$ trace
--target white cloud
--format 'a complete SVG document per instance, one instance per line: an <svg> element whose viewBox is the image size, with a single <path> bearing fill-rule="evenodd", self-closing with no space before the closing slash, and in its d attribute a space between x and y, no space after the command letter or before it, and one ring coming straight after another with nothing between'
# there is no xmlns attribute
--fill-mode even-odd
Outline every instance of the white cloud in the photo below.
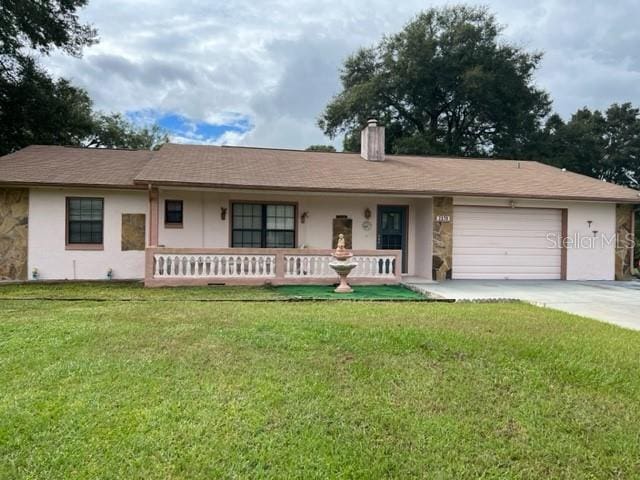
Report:
<svg viewBox="0 0 640 480"><path fill-rule="evenodd" d="M329 143L315 123L323 107L339 89L338 70L345 57L360 46L374 44L385 34L393 33L428 4L421 1L354 0L350 1L270 0L261 1L147 0L132 2L124 0L92 0L80 17L94 24L101 36L101 43L86 50L82 60L56 54L45 61L55 73L69 77L89 91L97 107L105 110L170 112L213 124L233 123L248 117L254 128L249 132L229 132L214 141L271 146L301 148L313 143ZM635 0L624 0L614 3L571 0L543 0L535 3L523 0L496 0L487 2L501 23L509 25L506 38L529 49L546 51L545 61L537 77L538 83L551 92L557 110L565 116L585 105L602 108L614 101L631 101L640 105L640 59L637 49L640 33L635 24L640 12L640 5ZM198 140L190 137L175 137L182 142Z"/></svg>

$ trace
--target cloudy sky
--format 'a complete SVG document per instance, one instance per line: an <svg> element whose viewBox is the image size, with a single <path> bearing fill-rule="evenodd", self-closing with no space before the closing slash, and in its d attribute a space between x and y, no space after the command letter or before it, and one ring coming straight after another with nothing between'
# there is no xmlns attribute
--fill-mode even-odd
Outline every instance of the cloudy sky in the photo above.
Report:
<svg viewBox="0 0 640 480"><path fill-rule="evenodd" d="M56 54L45 60L50 69L87 89L100 110L125 112L137 122L157 121L171 132L172 141L300 148L316 143L331 143L316 126L316 119L330 98L339 91L338 71L345 57L359 47L373 45L384 35L398 31L421 9L450 2L360 0L91 0L81 14L82 20L93 24L99 31L100 43L85 50L81 60ZM506 27L505 38L528 49L546 52L536 82L551 93L555 110L565 117L580 107L604 108L612 102L630 101L640 106L640 4L638 0L595 1L585 0L491 0L485 2Z"/></svg>

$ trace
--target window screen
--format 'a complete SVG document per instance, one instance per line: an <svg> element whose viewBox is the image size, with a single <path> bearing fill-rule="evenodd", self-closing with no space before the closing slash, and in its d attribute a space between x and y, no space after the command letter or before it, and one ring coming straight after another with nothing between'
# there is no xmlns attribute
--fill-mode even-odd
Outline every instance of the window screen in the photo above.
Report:
<svg viewBox="0 0 640 480"><path fill-rule="evenodd" d="M295 209L293 205L266 205L266 247L277 248L293 248L295 240Z"/></svg>
<svg viewBox="0 0 640 480"><path fill-rule="evenodd" d="M103 214L104 206L102 198L67 198L67 239L69 244L103 244Z"/></svg>
<svg viewBox="0 0 640 480"><path fill-rule="evenodd" d="M232 247L269 248L295 248L295 207L291 205L263 204L235 203L232 208L233 217L232 222Z"/></svg>
<svg viewBox="0 0 640 480"><path fill-rule="evenodd" d="M183 200L165 200L165 224L183 224Z"/></svg>

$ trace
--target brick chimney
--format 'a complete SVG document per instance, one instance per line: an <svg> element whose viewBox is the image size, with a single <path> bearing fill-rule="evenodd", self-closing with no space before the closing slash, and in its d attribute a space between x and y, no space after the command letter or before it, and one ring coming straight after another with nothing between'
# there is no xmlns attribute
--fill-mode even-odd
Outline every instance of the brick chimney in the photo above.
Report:
<svg viewBox="0 0 640 480"><path fill-rule="evenodd" d="M384 161L385 157L385 127L377 125L377 119L369 119L365 128L361 132L361 157L370 161Z"/></svg>

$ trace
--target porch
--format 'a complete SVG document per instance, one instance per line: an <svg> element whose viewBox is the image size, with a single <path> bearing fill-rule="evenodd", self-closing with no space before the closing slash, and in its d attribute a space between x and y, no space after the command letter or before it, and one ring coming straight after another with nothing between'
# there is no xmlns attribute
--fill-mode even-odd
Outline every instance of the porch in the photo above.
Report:
<svg viewBox="0 0 640 480"><path fill-rule="evenodd" d="M190 248L148 247L146 251L145 270L145 286L153 287L219 284L235 285L250 285L271 284L276 285L299 284L331 284L337 282L337 274L330 268L329 263L334 260L331 254L334 250L301 248L286 249L280 248ZM349 283L354 284L398 284L401 280L402 250L353 250L353 261L358 264L349 276Z"/></svg>
<svg viewBox="0 0 640 480"><path fill-rule="evenodd" d="M151 188L149 192L150 208L150 241L146 249L144 281L147 286L162 286L228 284L258 285L331 284L337 282L339 276L329 267L338 234L343 234L357 266L348 277L351 284L399 284L403 275L425 275L431 271L431 199L365 195L340 195L304 193L234 192L206 189Z"/></svg>

